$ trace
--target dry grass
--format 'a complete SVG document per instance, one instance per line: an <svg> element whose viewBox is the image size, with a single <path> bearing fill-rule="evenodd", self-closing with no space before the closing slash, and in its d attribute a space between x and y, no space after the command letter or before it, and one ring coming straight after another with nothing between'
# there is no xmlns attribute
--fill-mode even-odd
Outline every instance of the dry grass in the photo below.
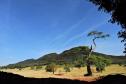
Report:
<svg viewBox="0 0 126 84"><path fill-rule="evenodd" d="M59 78L80 78L84 76L82 75L86 73L86 67L83 67L79 69L78 68L74 68L70 71L72 72L66 72L62 69L64 68L58 68L58 69L55 73L55 74L48 72L47 73L44 69L36 71L35 70L31 70L28 66L28 68L25 68L21 70L15 69L11 69L3 70L1 71L10 72L16 74L22 75L26 77L29 77L42 78L54 77ZM121 66L117 65L113 65L106 67L106 70L101 73L97 73L95 70L95 67L91 67L93 68L93 73L94 71L93 76L94 77L102 76L106 75L111 74L116 74L114 73L118 74L122 74L122 73L126 75L126 67Z"/></svg>

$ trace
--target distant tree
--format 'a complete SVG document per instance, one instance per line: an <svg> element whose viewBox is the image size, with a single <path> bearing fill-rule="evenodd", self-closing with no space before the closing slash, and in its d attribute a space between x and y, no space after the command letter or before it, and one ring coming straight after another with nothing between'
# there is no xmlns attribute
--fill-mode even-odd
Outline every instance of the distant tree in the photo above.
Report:
<svg viewBox="0 0 126 84"><path fill-rule="evenodd" d="M22 70L24 68L20 66L16 66L16 67L18 70Z"/></svg>
<svg viewBox="0 0 126 84"><path fill-rule="evenodd" d="M74 67L79 68L80 70L80 68L85 66L85 61L84 57L77 57L74 61Z"/></svg>
<svg viewBox="0 0 126 84"><path fill-rule="evenodd" d="M112 23L118 23L116 24L121 25L122 29L118 32L118 37L123 39L122 40L121 42L125 42L124 43L125 48L124 53L126 53L126 0L87 0L89 1L96 5L97 7L98 5L98 9L110 14L111 15L111 19L108 21Z"/></svg>
<svg viewBox="0 0 126 84"><path fill-rule="evenodd" d="M54 73L57 69L57 65L54 63L50 63L52 64L47 65L45 69L47 72L53 72L53 75Z"/></svg>
<svg viewBox="0 0 126 84"><path fill-rule="evenodd" d="M42 68L42 66L36 66L35 69L37 70L41 70Z"/></svg>
<svg viewBox="0 0 126 84"><path fill-rule="evenodd" d="M90 60L92 63L93 64L96 66L96 70L97 72L101 72L106 69L105 68L105 67L110 65L112 63L111 59L110 59L100 56L99 56L94 55L90 57Z"/></svg>
<svg viewBox="0 0 126 84"><path fill-rule="evenodd" d="M35 69L35 66L30 66L30 69L33 70Z"/></svg>
<svg viewBox="0 0 126 84"><path fill-rule="evenodd" d="M70 65L69 64L65 64L64 68L65 72L70 72L71 70L70 69Z"/></svg>
<svg viewBox="0 0 126 84"><path fill-rule="evenodd" d="M126 64L122 65L125 67L126 67Z"/></svg>
<svg viewBox="0 0 126 84"><path fill-rule="evenodd" d="M122 66L124 64L122 63L118 63L119 66Z"/></svg>
<svg viewBox="0 0 126 84"><path fill-rule="evenodd" d="M93 45L91 45L89 53L86 60L87 62L87 74L84 75L87 76L91 76L92 75L91 66L90 56L91 56L93 51L95 50L96 46L97 46L95 40L96 42L96 38L97 39L109 37L109 34L105 34L102 32L94 31L92 31L88 33L88 36L92 36L94 38L92 39ZM94 44L94 48L93 46Z"/></svg>
<svg viewBox="0 0 126 84"><path fill-rule="evenodd" d="M2 68L0 65L0 72Z"/></svg>

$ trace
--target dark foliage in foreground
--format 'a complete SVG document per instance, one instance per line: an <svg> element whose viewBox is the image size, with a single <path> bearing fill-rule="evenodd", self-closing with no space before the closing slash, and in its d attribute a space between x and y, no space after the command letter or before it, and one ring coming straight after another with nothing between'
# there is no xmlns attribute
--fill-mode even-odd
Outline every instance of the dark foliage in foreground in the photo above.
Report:
<svg viewBox="0 0 126 84"><path fill-rule="evenodd" d="M125 49L124 53L126 54L126 8L125 10L126 6L126 0L87 0L89 1L96 5L97 7L98 5L98 9L110 14L111 16L110 22L113 23L118 23L116 24L121 25L122 29L118 32L118 37L121 38L122 38L122 42L124 42Z"/></svg>
<svg viewBox="0 0 126 84"><path fill-rule="evenodd" d="M63 79L53 78L25 78L25 77L10 73L2 72L0 72L0 84L126 84L126 76L120 75L109 75L105 77L104 77L101 79L93 82L89 82L76 80Z"/></svg>

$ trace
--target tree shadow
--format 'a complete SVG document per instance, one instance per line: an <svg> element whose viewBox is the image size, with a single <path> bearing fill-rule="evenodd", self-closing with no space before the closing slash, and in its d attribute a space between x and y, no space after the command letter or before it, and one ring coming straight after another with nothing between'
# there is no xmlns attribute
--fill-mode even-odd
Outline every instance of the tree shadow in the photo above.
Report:
<svg viewBox="0 0 126 84"><path fill-rule="evenodd" d="M29 78L25 77L15 74L4 72L0 72L0 84L126 84L126 76L117 74L118 75L109 75L100 79L96 81L90 82L84 81L74 80L66 79L52 78Z"/></svg>

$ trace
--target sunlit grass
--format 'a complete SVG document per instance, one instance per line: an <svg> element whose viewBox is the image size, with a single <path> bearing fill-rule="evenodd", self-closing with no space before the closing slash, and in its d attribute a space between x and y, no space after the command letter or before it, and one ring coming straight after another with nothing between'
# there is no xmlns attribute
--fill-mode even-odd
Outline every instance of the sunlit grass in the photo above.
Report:
<svg viewBox="0 0 126 84"><path fill-rule="evenodd" d="M50 72L46 72L44 68L40 70L31 70L30 67L28 67L21 70L15 69L6 69L5 71L5 69L1 71L10 72L16 74L22 75L26 77L29 77L42 78L54 77L59 78L57 77L62 78L70 78L79 77L83 77L84 74L86 74L86 67L79 68L75 68L71 69L71 72L65 72L63 68L59 67L61 68L58 68L56 72L54 73L56 74L54 74ZM92 67L93 73L93 77L102 76L104 76L110 74L125 74L126 76L126 67L117 65L113 65L106 67L105 71L104 71L101 73L99 73L95 71L95 67Z"/></svg>

